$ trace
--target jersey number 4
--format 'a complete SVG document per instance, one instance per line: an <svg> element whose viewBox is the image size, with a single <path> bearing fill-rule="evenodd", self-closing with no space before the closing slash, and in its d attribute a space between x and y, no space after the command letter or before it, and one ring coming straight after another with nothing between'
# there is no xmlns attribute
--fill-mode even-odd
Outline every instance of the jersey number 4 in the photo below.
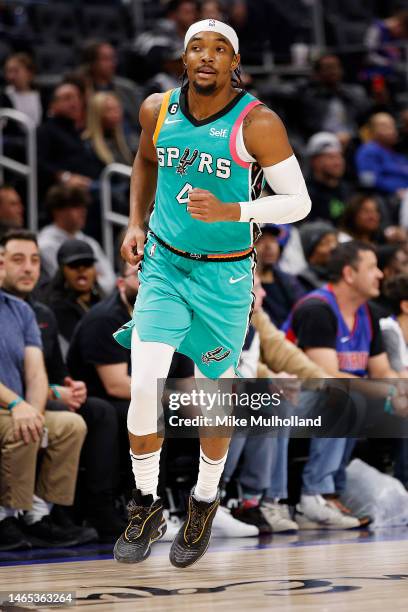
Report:
<svg viewBox="0 0 408 612"><path fill-rule="evenodd" d="M187 204L189 200L189 193L193 188L193 187L190 183L186 183L180 191L176 197L176 201L177 200L179 204Z"/></svg>

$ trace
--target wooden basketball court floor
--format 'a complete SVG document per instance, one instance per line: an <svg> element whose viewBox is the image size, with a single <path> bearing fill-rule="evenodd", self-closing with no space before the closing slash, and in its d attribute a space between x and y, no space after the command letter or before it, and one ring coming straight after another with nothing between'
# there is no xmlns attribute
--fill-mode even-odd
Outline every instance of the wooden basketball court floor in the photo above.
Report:
<svg viewBox="0 0 408 612"><path fill-rule="evenodd" d="M74 551L53 551L49 553L30 553L25 557L20 553L0 554L0 591L29 592L71 591L76 593L76 605L67 609L80 609L98 612L159 611L177 612L246 611L254 610L343 612L403 611L408 610L408 528L395 528L391 530L347 532L303 532L298 535L278 536L268 539L213 539L207 554L199 563L185 570L173 569L168 560L169 543L156 543L149 559L138 565L125 565L114 562L111 557L111 547L84 546ZM2 611L39 609L48 610L53 609L45 606L34 608L21 602L17 608L0 605Z"/></svg>

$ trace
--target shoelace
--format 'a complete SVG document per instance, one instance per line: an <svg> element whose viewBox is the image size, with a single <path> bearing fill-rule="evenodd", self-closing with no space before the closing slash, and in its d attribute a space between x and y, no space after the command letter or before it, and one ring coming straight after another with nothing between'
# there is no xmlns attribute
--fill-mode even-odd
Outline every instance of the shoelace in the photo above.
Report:
<svg viewBox="0 0 408 612"><path fill-rule="evenodd" d="M200 507L197 503L191 502L190 511L190 519L188 528L186 532L186 539L189 544L194 543L198 539L202 532L207 515L203 508Z"/></svg>

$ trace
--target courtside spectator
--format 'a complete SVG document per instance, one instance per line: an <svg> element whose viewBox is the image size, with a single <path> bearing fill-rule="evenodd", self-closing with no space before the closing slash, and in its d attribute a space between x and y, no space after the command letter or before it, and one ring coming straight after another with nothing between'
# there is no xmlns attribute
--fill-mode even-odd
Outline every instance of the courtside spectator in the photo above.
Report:
<svg viewBox="0 0 408 612"><path fill-rule="evenodd" d="M68 506L73 504L81 448L86 432L85 423L79 415L67 412L61 414L45 412L48 389L48 382L44 364L40 332L32 309L21 300L0 290L0 326L2 330L2 349L0 361L0 443L1 447L0 538L2 551L35 546L47 547L78 545L78 527L73 530L59 528L49 517L53 504ZM0 245L0 286L4 276L4 247ZM37 478L36 473L37 456L41 446L43 457ZM17 522L16 516L19 511L25 511L23 521Z"/></svg>
<svg viewBox="0 0 408 612"><path fill-rule="evenodd" d="M93 238L82 231L85 226L89 207L91 203L88 193L79 187L71 187L64 185L56 185L49 190L46 199L46 208L53 222L41 229L38 235L38 242L41 253L41 262L46 273L51 277L58 271L57 252L64 242L70 239L80 239L90 245L94 253L98 284L106 294L110 293L115 285L115 276L112 265L98 242Z"/></svg>
<svg viewBox="0 0 408 612"><path fill-rule="evenodd" d="M83 488L81 513L97 530L100 538L111 540L122 530L124 524L115 513L113 503L113 491L118 464L118 439L115 409L107 402L95 397L87 397L87 388L83 381L70 376L62 356L58 339L58 328L55 316L47 306L33 299L32 294L39 279L40 271L40 255L35 235L25 230L8 233L3 239L6 258L6 275L4 281L3 290L26 301L34 311L41 334L45 365L49 382L49 389L46 410L65 410L75 411L83 417L88 429L81 456ZM95 530L82 530L82 543L95 538ZM63 514L64 524L67 524L68 516Z"/></svg>
<svg viewBox="0 0 408 612"><path fill-rule="evenodd" d="M379 323L367 301L379 296L382 274L378 267L374 247L367 243L352 241L338 246L332 253L329 265L329 284L309 294L296 305L286 325L287 337L296 343L312 361L325 369L330 376L350 378L357 377L386 378L397 378L398 374L391 367L384 349ZM338 498L344 489L346 482L345 470L355 443L353 439L315 438L311 440L309 458L303 472L303 486L301 500L298 507L297 522L305 528L315 528L328 529L332 528L349 529L368 523L365 519L359 519L344 509ZM385 385L385 398L390 388Z"/></svg>
<svg viewBox="0 0 408 612"><path fill-rule="evenodd" d="M70 343L75 327L89 309L100 301L102 297L102 292L97 282L97 274L95 264L95 257L92 247L84 240L70 239L63 243L57 253L58 270L44 291L42 299L53 311L57 319L59 331L65 343Z"/></svg>
<svg viewBox="0 0 408 612"><path fill-rule="evenodd" d="M304 254L308 264L297 276L298 280L306 292L313 291L328 282L328 270L327 266L332 252L336 247L338 243L338 232L331 224L321 221L316 221L303 224L300 229L300 236Z"/></svg>
<svg viewBox="0 0 408 612"><path fill-rule="evenodd" d="M351 187L344 178L346 165L340 142L336 136L327 132L317 132L307 143L306 151L310 164L310 174L306 181L307 186L312 202L312 209L308 216L308 221L320 219L329 221L336 225L344 211L347 200L351 192Z"/></svg>

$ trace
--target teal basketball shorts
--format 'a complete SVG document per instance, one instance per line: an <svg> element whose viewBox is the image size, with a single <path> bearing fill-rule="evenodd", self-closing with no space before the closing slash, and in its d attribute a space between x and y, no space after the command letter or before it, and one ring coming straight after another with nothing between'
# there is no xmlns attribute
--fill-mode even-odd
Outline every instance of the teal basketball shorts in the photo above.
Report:
<svg viewBox="0 0 408 612"><path fill-rule="evenodd" d="M191 358L206 377L216 379L232 366L236 369L244 342L254 300L252 291L255 260L254 255L238 261L202 261L185 258L170 251L149 234L145 247L141 269L139 273L140 285L132 320L120 328L114 335L115 339L125 347L130 348L132 330L134 325L141 340L166 343Z"/></svg>

